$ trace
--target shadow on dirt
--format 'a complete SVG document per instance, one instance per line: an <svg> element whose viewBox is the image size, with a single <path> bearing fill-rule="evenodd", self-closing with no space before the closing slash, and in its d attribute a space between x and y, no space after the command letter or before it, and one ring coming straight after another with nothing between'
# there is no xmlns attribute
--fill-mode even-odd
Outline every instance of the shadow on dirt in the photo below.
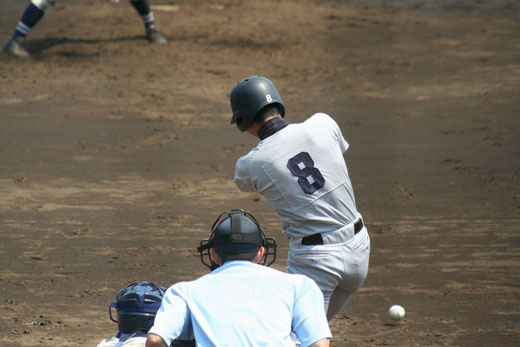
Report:
<svg viewBox="0 0 520 347"><path fill-rule="evenodd" d="M39 54L46 50L47 50L56 46L68 44L93 44L95 45L106 42L115 42L136 41L145 39L145 37L137 35L135 36L130 36L118 37L103 39L74 39L62 37L49 37L41 39L32 39L27 41L24 45L28 51L32 54ZM92 56L99 55L99 52L95 52L91 54L85 54L74 52L61 52L60 55L73 57L76 56Z"/></svg>

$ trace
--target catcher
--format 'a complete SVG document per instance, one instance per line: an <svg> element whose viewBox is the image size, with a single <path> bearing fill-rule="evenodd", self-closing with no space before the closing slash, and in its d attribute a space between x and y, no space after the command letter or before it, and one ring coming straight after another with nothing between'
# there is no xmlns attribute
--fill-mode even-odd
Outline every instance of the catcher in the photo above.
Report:
<svg viewBox="0 0 520 347"><path fill-rule="evenodd" d="M118 291L116 298L117 302L112 302L109 307L109 316L112 321L117 322L119 331L116 335L109 339L105 339L100 342L97 347L144 347L146 342L147 334L149 330L152 326L158 309L159 309L165 290L164 288L148 282L142 282L138 283L133 283ZM180 341L176 340L172 342L171 346L182 347L189 347L194 346L194 341ZM117 313L115 319L112 313L112 308L116 309Z"/></svg>

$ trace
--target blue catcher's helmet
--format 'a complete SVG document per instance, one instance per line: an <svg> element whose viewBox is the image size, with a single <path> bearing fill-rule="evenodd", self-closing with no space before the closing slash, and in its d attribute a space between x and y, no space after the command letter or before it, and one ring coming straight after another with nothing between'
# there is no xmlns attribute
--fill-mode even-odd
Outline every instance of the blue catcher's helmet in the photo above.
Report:
<svg viewBox="0 0 520 347"><path fill-rule="evenodd" d="M109 315L111 320L118 323L119 330L124 333L137 332L148 332L153 325L156 313L160 307L163 296L165 292L165 288L156 285L148 282L142 282L138 283L133 283L122 289L116 295L116 302L112 302L109 307ZM117 309L117 320L112 317L112 308Z"/></svg>

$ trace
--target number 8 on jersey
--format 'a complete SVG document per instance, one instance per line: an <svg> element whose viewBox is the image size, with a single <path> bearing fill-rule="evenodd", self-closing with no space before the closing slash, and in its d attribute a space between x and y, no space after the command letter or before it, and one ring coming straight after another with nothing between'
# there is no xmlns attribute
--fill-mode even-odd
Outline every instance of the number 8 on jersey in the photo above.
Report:
<svg viewBox="0 0 520 347"><path fill-rule="evenodd" d="M301 152L287 161L287 168L291 171L292 175L298 177L298 183L302 189L304 193L308 194L312 194L316 191L321 188L325 186L325 180L318 168L314 167L314 162L308 152Z"/></svg>

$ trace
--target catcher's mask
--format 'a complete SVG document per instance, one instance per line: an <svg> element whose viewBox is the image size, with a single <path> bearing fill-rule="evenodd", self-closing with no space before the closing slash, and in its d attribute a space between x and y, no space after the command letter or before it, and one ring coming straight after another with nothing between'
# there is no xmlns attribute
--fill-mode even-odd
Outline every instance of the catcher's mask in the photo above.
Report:
<svg viewBox="0 0 520 347"><path fill-rule="evenodd" d="M112 302L109 307L109 315L111 320L118 323L119 331L126 333L135 332L148 332L153 325L156 314L159 309L166 289L149 282L141 282L139 283L133 283L118 291L116 298L117 302ZM112 308L117 309L117 321L112 314Z"/></svg>
<svg viewBox="0 0 520 347"><path fill-rule="evenodd" d="M276 241L272 238L267 238L260 227L258 222L252 215L241 209L234 209L221 213L212 226L212 233L209 239L201 241L200 246L196 249L200 252L201 262L211 270L213 270L219 267L211 258L209 250L214 247L218 253L227 255L257 252L262 245L265 249L264 255L259 264L269 266L276 260L276 250L277 246ZM266 264L268 256L273 256L272 260Z"/></svg>

